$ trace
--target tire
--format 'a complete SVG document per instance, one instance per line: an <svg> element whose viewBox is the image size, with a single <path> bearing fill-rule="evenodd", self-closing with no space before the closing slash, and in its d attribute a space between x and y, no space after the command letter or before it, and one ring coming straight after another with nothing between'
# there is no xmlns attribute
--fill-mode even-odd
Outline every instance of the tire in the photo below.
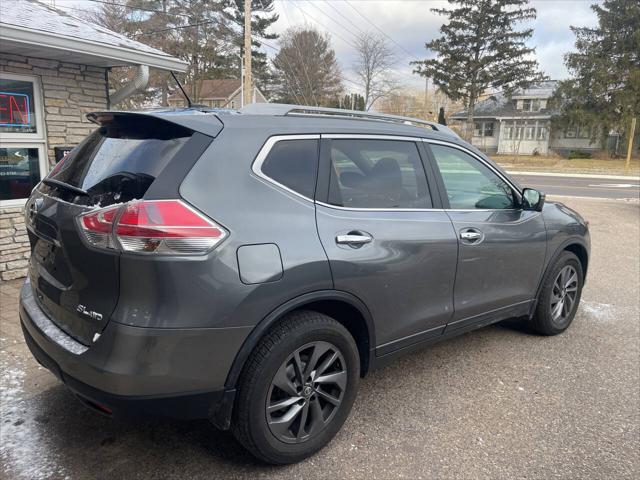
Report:
<svg viewBox="0 0 640 480"><path fill-rule="evenodd" d="M545 279L538 300L536 310L532 319L532 327L537 333L550 336L559 334L565 331L573 321L580 301L584 278L582 266L577 256L571 252L565 251L556 260ZM569 284L569 289L566 284L563 290L558 288L569 282L575 273L575 281ZM571 277L560 278L566 271ZM564 302L560 305L559 301Z"/></svg>
<svg viewBox="0 0 640 480"><path fill-rule="evenodd" d="M231 427L234 435L242 445L260 460L273 464L287 464L297 462L313 454L330 442L348 417L357 393L360 375L360 364L358 350L353 338L343 326L328 316L312 311L297 311L288 315L274 325L260 341L247 361L239 380Z"/></svg>

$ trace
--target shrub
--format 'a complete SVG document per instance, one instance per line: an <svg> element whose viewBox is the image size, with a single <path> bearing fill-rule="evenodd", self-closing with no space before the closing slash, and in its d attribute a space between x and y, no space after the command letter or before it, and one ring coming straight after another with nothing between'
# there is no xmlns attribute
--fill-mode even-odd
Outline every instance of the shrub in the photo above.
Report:
<svg viewBox="0 0 640 480"><path fill-rule="evenodd" d="M592 158L592 153L579 150L570 150L568 155L568 159L588 159Z"/></svg>

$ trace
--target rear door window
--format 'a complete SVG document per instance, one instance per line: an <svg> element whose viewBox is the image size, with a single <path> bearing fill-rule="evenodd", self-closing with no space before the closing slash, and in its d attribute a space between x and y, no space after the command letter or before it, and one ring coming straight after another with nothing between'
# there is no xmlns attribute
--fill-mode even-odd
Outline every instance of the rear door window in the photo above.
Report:
<svg viewBox="0 0 640 480"><path fill-rule="evenodd" d="M318 166L318 140L312 139L292 139L290 140L280 140L274 144L261 166L261 172L279 184L295 192L313 200Z"/></svg>
<svg viewBox="0 0 640 480"><path fill-rule="evenodd" d="M357 208L431 208L432 204L425 173L416 143L409 141L383 140L368 139L364 140L352 139L331 140L331 173L329 191L329 203L338 206Z"/></svg>
<svg viewBox="0 0 640 480"><path fill-rule="evenodd" d="M146 118L142 120L124 120L100 127L69 153L60 167L53 170L49 178L86 191L92 202L104 205L141 198L154 180L189 139L192 131L166 122Z"/></svg>

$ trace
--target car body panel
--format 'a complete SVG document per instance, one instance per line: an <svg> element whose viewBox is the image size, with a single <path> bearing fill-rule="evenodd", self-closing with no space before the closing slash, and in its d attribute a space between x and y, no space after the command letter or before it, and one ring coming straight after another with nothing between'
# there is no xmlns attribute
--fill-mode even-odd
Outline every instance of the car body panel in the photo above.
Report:
<svg viewBox="0 0 640 480"><path fill-rule="evenodd" d="M453 313L452 291L454 282L458 245L451 223L444 211L373 211L340 209L318 204L317 209L318 232L329 260L336 289L352 293L363 301L374 312L377 328L377 347L387 343L389 348L393 348L392 343L400 339L445 326ZM336 243L336 236L354 230L366 232L373 238L371 243L356 248Z"/></svg>

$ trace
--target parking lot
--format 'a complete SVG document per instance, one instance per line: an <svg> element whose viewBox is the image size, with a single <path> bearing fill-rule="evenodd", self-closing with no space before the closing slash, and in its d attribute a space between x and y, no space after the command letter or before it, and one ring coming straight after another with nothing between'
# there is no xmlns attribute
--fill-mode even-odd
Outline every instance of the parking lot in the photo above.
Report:
<svg viewBox="0 0 640 480"><path fill-rule="evenodd" d="M50 373L38 366L26 349L20 330L16 303L21 281L1 282L0 372L1 378L0 479L84 478L287 478L394 478L457 479L640 478L640 261L640 206L637 201L566 198L566 202L591 222L592 260L581 307L572 327L564 334L550 339L533 335L514 322L493 326L441 343L398 360L389 367L373 372L363 381L352 415L334 441L319 454L300 464L284 467L260 465L227 433L217 431L205 421L178 422L164 419L129 421L106 418L82 406Z"/></svg>

